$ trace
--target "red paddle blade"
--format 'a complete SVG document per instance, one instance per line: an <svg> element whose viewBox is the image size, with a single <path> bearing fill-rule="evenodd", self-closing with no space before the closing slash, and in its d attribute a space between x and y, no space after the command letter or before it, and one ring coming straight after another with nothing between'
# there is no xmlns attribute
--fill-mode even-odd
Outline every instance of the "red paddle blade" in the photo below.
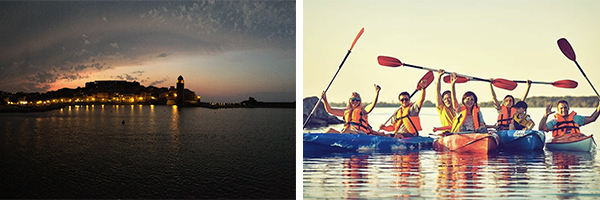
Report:
<svg viewBox="0 0 600 200"><path fill-rule="evenodd" d="M457 76L457 80L456 83L464 83L469 81L469 79L465 77L459 76ZM446 83L451 83L451 75L447 75L443 77L443 81Z"/></svg>
<svg viewBox="0 0 600 200"><path fill-rule="evenodd" d="M426 88L434 81L434 75L432 71L428 71L419 81L417 84L417 88L415 89L420 90L422 89L420 84L418 84L424 80L426 81L425 89Z"/></svg>
<svg viewBox="0 0 600 200"><path fill-rule="evenodd" d="M577 60L576 59L575 53L572 47L568 41L564 38L560 38L557 42L558 45L562 53L568 58L573 61Z"/></svg>
<svg viewBox="0 0 600 200"><path fill-rule="evenodd" d="M350 49L348 50L351 51L352 51L353 48L358 39L360 38L364 31L364 28L362 28L359 32L357 36L356 35L355 39L352 44Z"/></svg>
<svg viewBox="0 0 600 200"><path fill-rule="evenodd" d="M497 78L492 81L492 83L493 85L499 88L512 91L513 90L517 87L518 84L515 82L510 80L499 78Z"/></svg>
<svg viewBox="0 0 600 200"><path fill-rule="evenodd" d="M378 56L378 63L383 66L394 67L402 66L403 64L399 59L387 56Z"/></svg>
<svg viewBox="0 0 600 200"><path fill-rule="evenodd" d="M551 84L556 87L565 88L575 88L579 85L578 84L576 81L570 80L562 80L554 82Z"/></svg>

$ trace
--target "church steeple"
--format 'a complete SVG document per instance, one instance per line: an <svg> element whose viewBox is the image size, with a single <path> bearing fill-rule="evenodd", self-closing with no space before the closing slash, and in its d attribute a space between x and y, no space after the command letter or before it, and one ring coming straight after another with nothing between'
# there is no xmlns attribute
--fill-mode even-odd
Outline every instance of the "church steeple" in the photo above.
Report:
<svg viewBox="0 0 600 200"><path fill-rule="evenodd" d="M177 86L177 93L176 102L177 106L181 106L183 105L184 95L184 81L182 76L181 75L178 77Z"/></svg>

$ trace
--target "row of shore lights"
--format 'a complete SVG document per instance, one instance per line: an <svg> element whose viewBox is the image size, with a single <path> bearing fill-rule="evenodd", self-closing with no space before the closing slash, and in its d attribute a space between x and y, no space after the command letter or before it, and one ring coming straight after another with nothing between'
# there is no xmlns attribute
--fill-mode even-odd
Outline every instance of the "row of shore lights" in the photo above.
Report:
<svg viewBox="0 0 600 200"><path fill-rule="evenodd" d="M132 98L118 98L114 97L113 99L112 97L112 101L117 101L121 100L121 102L128 102L133 103L135 102L135 98L131 97ZM38 105L43 104L57 103L60 101L56 99L52 99L54 100L48 100L44 101L38 100L40 101L34 102ZM20 105L33 104L35 103L33 102L24 101L21 101L17 102L8 102L8 105ZM61 104L62 103L67 102L73 102L72 98L67 100L63 99L60 99ZM86 98L86 102L92 101L96 101L96 98L91 97L93 98ZM80 99L76 99L75 102L84 102L84 101ZM142 97L138 97L139 101L143 101L145 99ZM106 99L101 97L101 101L105 101ZM151 99L155 99L155 97L151 97Z"/></svg>

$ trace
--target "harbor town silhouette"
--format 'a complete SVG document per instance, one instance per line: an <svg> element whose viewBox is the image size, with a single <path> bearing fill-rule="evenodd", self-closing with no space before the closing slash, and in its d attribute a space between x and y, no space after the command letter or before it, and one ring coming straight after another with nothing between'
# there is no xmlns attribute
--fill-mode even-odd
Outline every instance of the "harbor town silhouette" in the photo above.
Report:
<svg viewBox="0 0 600 200"><path fill-rule="evenodd" d="M122 80L96 80L92 82L87 82L84 87L77 87L76 89L64 88L55 91L51 91L44 93L30 93L18 92L12 93L0 91L0 112L40 112L58 109L66 106L73 105L108 104L125 105L174 105L180 107L202 107L214 109L229 108L295 108L295 102L265 102L259 101L252 97L237 103L202 102L200 97L195 92L185 88L184 79L181 75L177 78L176 86L165 87L145 86L136 81L130 82Z"/></svg>

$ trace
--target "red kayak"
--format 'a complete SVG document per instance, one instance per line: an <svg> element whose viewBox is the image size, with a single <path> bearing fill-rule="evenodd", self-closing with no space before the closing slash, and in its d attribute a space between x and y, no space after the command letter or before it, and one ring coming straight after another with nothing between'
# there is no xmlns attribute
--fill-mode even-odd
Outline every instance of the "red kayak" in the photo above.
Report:
<svg viewBox="0 0 600 200"><path fill-rule="evenodd" d="M484 153L495 151L498 145L498 136L493 133L465 133L461 134L454 134L446 136L443 136L435 140L432 147L436 150L441 151L469 152Z"/></svg>

